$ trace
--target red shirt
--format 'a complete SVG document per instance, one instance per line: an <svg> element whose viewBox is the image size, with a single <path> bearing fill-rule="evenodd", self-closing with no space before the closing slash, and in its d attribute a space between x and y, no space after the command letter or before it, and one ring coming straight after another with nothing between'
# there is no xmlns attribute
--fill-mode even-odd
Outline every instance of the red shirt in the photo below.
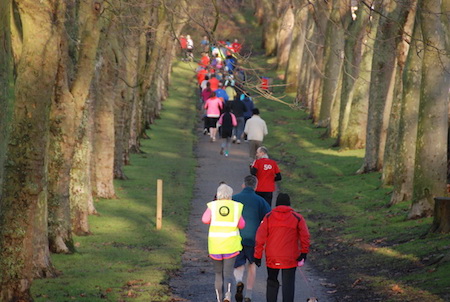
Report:
<svg viewBox="0 0 450 302"><path fill-rule="evenodd" d="M203 69L201 70L197 73L197 77L198 83L200 86L204 79L207 74L208 73L207 70Z"/></svg>
<svg viewBox="0 0 450 302"><path fill-rule="evenodd" d="M234 52L239 53L242 48L242 45L239 43L236 42L232 43L232 48Z"/></svg>
<svg viewBox="0 0 450 302"><path fill-rule="evenodd" d="M257 187L255 191L260 192L275 192L275 178L276 174L280 172L279 168L277 164L274 160L267 158L261 158L254 161L253 166L257 171L256 174L258 181Z"/></svg>
<svg viewBox="0 0 450 302"><path fill-rule="evenodd" d="M219 87L219 80L217 78L213 77L209 80L211 90L214 91L218 89Z"/></svg>
<svg viewBox="0 0 450 302"><path fill-rule="evenodd" d="M204 67L206 67L210 64L210 60L209 56L205 56L207 55L203 56L202 57L200 60L200 65Z"/></svg>
<svg viewBox="0 0 450 302"><path fill-rule="evenodd" d="M187 47L187 39L184 37L182 37L178 40L180 41L180 45L182 49L186 49Z"/></svg>

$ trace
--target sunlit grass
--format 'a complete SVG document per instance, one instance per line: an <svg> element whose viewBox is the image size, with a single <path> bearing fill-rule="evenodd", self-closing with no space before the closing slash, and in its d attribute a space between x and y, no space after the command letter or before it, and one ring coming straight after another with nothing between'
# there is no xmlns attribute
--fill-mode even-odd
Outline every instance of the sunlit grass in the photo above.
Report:
<svg viewBox="0 0 450 302"><path fill-rule="evenodd" d="M185 238L185 230L187 225L194 180L195 162L193 155L195 112L194 86L187 83L185 79L192 76L192 71L183 64L178 64L174 69L173 83L179 83L176 90L171 90L169 99L164 102L161 116L147 133L151 139L142 140L142 154L132 154L130 166L125 167L125 173L129 180L116 180L115 185L117 198L109 200L98 200L95 205L99 215L90 217L91 236L73 238L78 252L72 255L53 255L52 260L56 268L62 272L58 278L35 280L32 291L36 301L170 301L170 292L167 281L170 272L178 268ZM156 230L156 179L163 179L164 185L163 226L162 230Z"/></svg>

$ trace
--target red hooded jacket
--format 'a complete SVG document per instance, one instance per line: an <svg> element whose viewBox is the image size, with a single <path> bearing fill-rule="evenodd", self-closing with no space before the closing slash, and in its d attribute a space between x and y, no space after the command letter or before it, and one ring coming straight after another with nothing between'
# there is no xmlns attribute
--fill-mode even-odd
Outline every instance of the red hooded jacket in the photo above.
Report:
<svg viewBox="0 0 450 302"><path fill-rule="evenodd" d="M266 257L266 266L275 269L283 269L297 267L297 259L301 253L308 253L310 244L310 236L308 228L304 218L300 214L295 212L290 206L281 205L274 208L271 212L266 215L258 229L256 235L256 242L254 256L256 258L261 259L265 249Z"/></svg>

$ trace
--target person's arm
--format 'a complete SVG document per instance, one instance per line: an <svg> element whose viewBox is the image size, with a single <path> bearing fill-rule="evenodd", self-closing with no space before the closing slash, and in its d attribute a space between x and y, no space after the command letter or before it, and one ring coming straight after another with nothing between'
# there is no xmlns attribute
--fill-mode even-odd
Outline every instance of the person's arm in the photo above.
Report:
<svg viewBox="0 0 450 302"><path fill-rule="evenodd" d="M257 168L256 168L253 166L251 166L250 169L250 174L256 176L257 174Z"/></svg>
<svg viewBox="0 0 450 302"><path fill-rule="evenodd" d="M279 167L278 166L276 163L275 161L273 166L274 166L275 179L273 180L277 181L280 181L282 178Z"/></svg>
<svg viewBox="0 0 450 302"><path fill-rule="evenodd" d="M264 128L263 126L264 136L268 134L268 129L266 124L264 121Z"/></svg>
<svg viewBox="0 0 450 302"><path fill-rule="evenodd" d="M211 212L210 208L207 208L203 214L202 217L202 222L205 224L210 224L211 222Z"/></svg>
<svg viewBox="0 0 450 302"><path fill-rule="evenodd" d="M281 174L280 173L276 173L274 180L276 181L280 181L282 178Z"/></svg>
<svg viewBox="0 0 450 302"><path fill-rule="evenodd" d="M237 125L237 120L234 114L231 113L232 119L232 124L235 128Z"/></svg>
<svg viewBox="0 0 450 302"><path fill-rule="evenodd" d="M299 214L296 215L300 217L297 227L298 236L300 243L300 248L301 246L300 252L306 254L309 252L310 242L310 235L305 219Z"/></svg>
<svg viewBox="0 0 450 302"><path fill-rule="evenodd" d="M243 229L244 228L246 223L242 215L241 216L238 223L238 227L239 229Z"/></svg>
<svg viewBox="0 0 450 302"><path fill-rule="evenodd" d="M255 246L254 257L258 259L262 259L263 253L267 238L267 221L268 217L266 215L265 217L258 228L256 233L255 242Z"/></svg>

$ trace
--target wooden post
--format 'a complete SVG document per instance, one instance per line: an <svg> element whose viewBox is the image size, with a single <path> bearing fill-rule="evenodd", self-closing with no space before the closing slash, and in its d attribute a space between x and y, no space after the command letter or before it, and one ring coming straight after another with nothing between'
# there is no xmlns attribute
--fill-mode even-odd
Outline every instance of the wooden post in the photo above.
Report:
<svg viewBox="0 0 450 302"><path fill-rule="evenodd" d="M160 179L158 179L157 182L157 198L156 217L156 229L159 230L162 228L162 213L163 193L163 181Z"/></svg>

